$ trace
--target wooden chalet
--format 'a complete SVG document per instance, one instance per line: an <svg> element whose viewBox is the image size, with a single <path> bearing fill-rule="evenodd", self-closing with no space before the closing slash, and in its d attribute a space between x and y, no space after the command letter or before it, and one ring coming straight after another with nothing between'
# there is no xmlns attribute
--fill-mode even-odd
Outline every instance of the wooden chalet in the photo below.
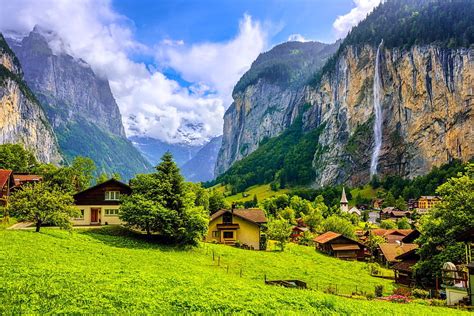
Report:
<svg viewBox="0 0 474 316"><path fill-rule="evenodd" d="M14 185L13 190L17 190L21 188L23 185L41 182L43 180L42 176L38 175L30 174L16 174L16 173L13 175L14 179Z"/></svg>
<svg viewBox="0 0 474 316"><path fill-rule="evenodd" d="M80 216L72 220L74 225L95 225L122 224L122 222L119 218L119 212L120 200L122 196L131 194L131 188L126 184L114 179L112 179L87 189L74 195L75 206L80 210Z"/></svg>
<svg viewBox="0 0 474 316"><path fill-rule="evenodd" d="M294 242L298 241L303 235L305 232L309 230L309 228L307 227L297 226L293 226L291 236L290 234L290 239Z"/></svg>
<svg viewBox="0 0 474 316"><path fill-rule="evenodd" d="M414 248L402 254L395 257L395 260L398 260L400 262L395 263L392 268L395 273L395 282L401 284L411 287L415 285L416 281L413 271L413 266L420 260L420 256L417 253L417 248Z"/></svg>
<svg viewBox="0 0 474 316"><path fill-rule="evenodd" d="M409 211L404 211L394 207L386 207L380 211L380 218L381 220L388 219L399 219L405 217L411 217L411 212Z"/></svg>
<svg viewBox="0 0 474 316"><path fill-rule="evenodd" d="M414 243L415 240L419 237L420 237L421 233L417 230L413 230L400 240L402 241L400 242L407 243ZM404 231L406 230L401 230Z"/></svg>
<svg viewBox="0 0 474 316"><path fill-rule="evenodd" d="M206 237L206 241L211 242L216 242L234 246L238 241L241 245L250 249L263 250L264 248L262 236L262 227L267 221L264 210L259 209L237 209L233 208L229 210L221 210L211 215L208 232Z"/></svg>
<svg viewBox="0 0 474 316"><path fill-rule="evenodd" d="M365 233L367 238L371 235L376 235L382 237L386 240L387 243L393 243L400 242L407 236L414 232L413 231L412 229L373 229L371 230L370 230Z"/></svg>
<svg viewBox="0 0 474 316"><path fill-rule="evenodd" d="M399 261L397 257L407 252L418 248L417 244L392 243L381 243L378 247L378 259L380 263L389 266L393 265Z"/></svg>
<svg viewBox="0 0 474 316"><path fill-rule="evenodd" d="M337 258L349 260L364 260L365 255L364 255L366 247L365 245L357 241L344 236L341 234L330 231L322 234L313 239L316 245L316 249L320 251L328 254Z"/></svg>
<svg viewBox="0 0 474 316"><path fill-rule="evenodd" d="M8 198L12 189L14 185L13 171L11 170L0 169L0 206L4 206L7 205Z"/></svg>

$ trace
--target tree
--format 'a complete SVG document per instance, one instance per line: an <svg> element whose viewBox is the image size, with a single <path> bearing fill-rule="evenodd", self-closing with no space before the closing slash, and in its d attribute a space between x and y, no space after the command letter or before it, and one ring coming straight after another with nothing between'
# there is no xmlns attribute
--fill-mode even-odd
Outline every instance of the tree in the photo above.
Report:
<svg viewBox="0 0 474 316"><path fill-rule="evenodd" d="M306 225L310 228L311 232L316 232L320 227L324 219L323 217L323 213L327 212L328 207L326 206L324 202L324 198L321 196L317 196L311 206L308 210L306 215L303 216L303 220Z"/></svg>
<svg viewBox="0 0 474 316"><path fill-rule="evenodd" d="M370 233L369 236L367 243L368 246L371 251L372 255L376 249L377 249L379 244L384 243L387 241L381 236L379 236L375 234Z"/></svg>
<svg viewBox="0 0 474 316"><path fill-rule="evenodd" d="M397 228L397 224L392 220L388 219L384 220L382 220L380 224L380 228L385 229L395 229Z"/></svg>
<svg viewBox="0 0 474 316"><path fill-rule="evenodd" d="M10 198L10 202L8 206L9 213L20 220L29 221L33 222L36 227L36 232L39 232L42 225L47 223L55 225L67 230L72 227L71 218L79 216L79 212L74 206L74 202L73 197L69 194L50 186L44 182L37 183L23 186L21 190L15 192Z"/></svg>
<svg viewBox="0 0 474 316"><path fill-rule="evenodd" d="M225 200L224 195L219 191L215 189L214 189L210 191L209 198L209 211L211 215L218 211L222 209L227 209L230 207L229 203Z"/></svg>
<svg viewBox="0 0 474 316"><path fill-rule="evenodd" d="M361 218L363 222L367 222L369 220L370 216L370 212L369 210L366 210L362 211L362 218Z"/></svg>
<svg viewBox="0 0 474 316"><path fill-rule="evenodd" d="M399 196L396 200L394 206L399 209L402 210L407 210L408 208L407 204L403 197L401 196Z"/></svg>
<svg viewBox="0 0 474 316"><path fill-rule="evenodd" d="M463 243L457 242L456 235L474 228L474 164L470 163L466 168L464 173L459 173L457 177L452 178L437 188L436 192L443 199L429 213L421 218L419 228L421 235L416 242L420 244L419 252L421 259L415 267L416 273L422 280L432 284L436 276L440 276L441 268L444 262L463 263L465 250Z"/></svg>
<svg viewBox="0 0 474 316"><path fill-rule="evenodd" d="M269 238L277 241L282 251L284 251L285 244L288 243L292 231L292 227L287 220L282 218L277 218L279 219L274 219L269 221L267 225L267 234Z"/></svg>
<svg viewBox="0 0 474 316"><path fill-rule="evenodd" d="M205 209L203 210L209 211L209 192L204 188L203 187L201 183L196 183L188 182L186 184L191 192L194 194L194 205L197 206L201 206Z"/></svg>
<svg viewBox="0 0 474 316"><path fill-rule="evenodd" d="M121 206L121 218L131 226L144 230L149 234L154 232L159 234L168 241L179 244L196 244L204 235L207 231L208 225L208 213L203 206L196 206L196 200L196 194L189 185L185 184L179 169L172 159L172 155L168 152L162 157L162 161L156 168L156 172L152 174L139 175L131 181L132 193Z"/></svg>
<svg viewBox="0 0 474 316"><path fill-rule="evenodd" d="M102 173L98 175L95 180L96 184L98 184L106 182L109 178L107 174L106 173Z"/></svg>
<svg viewBox="0 0 474 316"><path fill-rule="evenodd" d="M94 162L89 158L77 156L72 162L71 166L57 167L53 165L42 165L37 168L38 173L42 175L45 182L46 182L51 186L56 188L64 192L68 192L72 194L82 191L90 187L91 183L94 178L94 172L96 168Z"/></svg>
<svg viewBox="0 0 474 316"><path fill-rule="evenodd" d="M383 203L383 207L391 207L395 206L396 201L392 193L390 192L388 192L385 196Z"/></svg>
<svg viewBox="0 0 474 316"><path fill-rule="evenodd" d="M323 224L323 228L324 232L330 231L334 232L339 233L349 238L354 238L355 236L355 228L349 220L340 217L336 215L333 215L324 220Z"/></svg>
<svg viewBox="0 0 474 316"><path fill-rule="evenodd" d="M397 221L397 228L400 229L411 229L411 226L407 218L405 216Z"/></svg>
<svg viewBox="0 0 474 316"><path fill-rule="evenodd" d="M39 164L34 155L29 151L25 149L22 145L16 144L2 144L0 147L0 169L5 169L12 170L16 172L20 172L27 173L33 172Z"/></svg>

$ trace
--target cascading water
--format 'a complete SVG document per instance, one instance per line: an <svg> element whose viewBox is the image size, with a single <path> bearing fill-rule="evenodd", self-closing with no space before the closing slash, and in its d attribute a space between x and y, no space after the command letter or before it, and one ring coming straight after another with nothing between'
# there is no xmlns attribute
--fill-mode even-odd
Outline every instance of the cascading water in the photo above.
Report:
<svg viewBox="0 0 474 316"><path fill-rule="evenodd" d="M374 77L373 88L374 106L375 120L373 129L374 131L375 146L372 155L370 170L370 175L372 176L377 174L377 168L379 156L382 144L382 111L380 102L380 98L382 83L380 69L379 65L383 43L383 38L378 47L376 55L375 72Z"/></svg>

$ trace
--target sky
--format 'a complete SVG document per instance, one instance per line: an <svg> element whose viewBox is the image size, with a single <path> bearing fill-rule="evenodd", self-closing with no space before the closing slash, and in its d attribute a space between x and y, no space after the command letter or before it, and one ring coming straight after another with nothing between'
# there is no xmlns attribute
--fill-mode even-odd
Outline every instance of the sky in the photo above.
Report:
<svg viewBox="0 0 474 316"><path fill-rule="evenodd" d="M35 25L56 32L63 44L49 43L56 54L66 53L85 60L97 74L108 79L114 96L122 114L122 119L128 136L148 136L172 143L188 142L200 145L211 137L222 134L223 118L225 111L232 102L232 88L261 52L267 51L278 44L289 40L331 42L343 37L378 4L379 0L150 0L0 0L0 31L7 35L23 36L29 33Z"/></svg>

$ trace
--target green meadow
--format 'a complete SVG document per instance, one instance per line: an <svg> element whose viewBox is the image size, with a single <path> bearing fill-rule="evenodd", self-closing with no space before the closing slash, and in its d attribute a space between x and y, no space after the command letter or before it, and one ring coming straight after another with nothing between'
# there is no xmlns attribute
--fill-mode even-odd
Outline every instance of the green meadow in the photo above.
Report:
<svg viewBox="0 0 474 316"><path fill-rule="evenodd" d="M415 303L401 304L371 300L348 298L324 293L328 286L337 285L338 294L350 294L355 291L373 293L375 285L382 284L387 293L392 291L392 283L388 280L371 277L365 263L341 261L318 253L311 247L292 245L283 253L276 251L257 252L212 244L203 244L195 248L179 248L163 245L147 240L119 228L107 227L98 229L80 230L71 233L47 227L41 233L25 230L18 231L0 230L0 314L39 313L168 313L200 312L209 313L290 313L380 315L443 315L463 313L459 310L420 305ZM308 283L309 290L290 289L263 284L265 275L270 279L299 279Z"/></svg>

